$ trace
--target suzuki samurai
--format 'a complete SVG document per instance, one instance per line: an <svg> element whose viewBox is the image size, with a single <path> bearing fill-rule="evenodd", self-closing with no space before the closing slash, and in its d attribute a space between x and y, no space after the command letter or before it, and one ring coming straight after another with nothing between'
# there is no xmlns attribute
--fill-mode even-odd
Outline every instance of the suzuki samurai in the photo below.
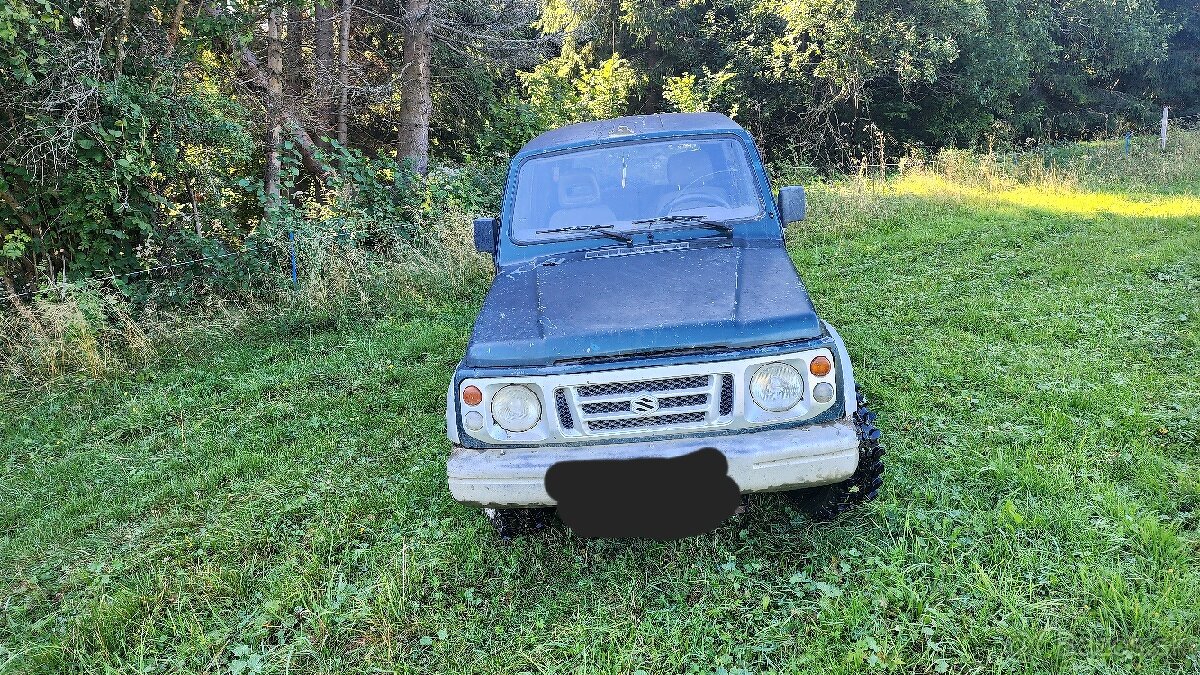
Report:
<svg viewBox="0 0 1200 675"><path fill-rule="evenodd" d="M819 318L784 244L785 228L805 217L805 191L796 185L774 190L752 137L730 118L713 112L636 116L576 124L546 132L524 145L511 162L499 216L474 221L474 246L494 261L495 277L447 392L446 423L452 450L447 465L449 491L457 501L483 508L503 538L541 527L552 508L580 535L671 537L707 532L733 513L749 492L781 491L810 515L824 520L875 497L883 480L881 435L857 388L846 346L834 327Z"/></svg>

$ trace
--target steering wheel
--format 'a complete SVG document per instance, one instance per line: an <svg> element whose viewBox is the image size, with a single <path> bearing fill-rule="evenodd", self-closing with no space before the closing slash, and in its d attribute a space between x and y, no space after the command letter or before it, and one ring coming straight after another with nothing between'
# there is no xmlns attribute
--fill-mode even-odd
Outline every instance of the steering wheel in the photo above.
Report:
<svg viewBox="0 0 1200 675"><path fill-rule="evenodd" d="M685 191L695 185L696 183L715 175L734 172L734 169L724 169L722 170L714 171L700 176L694 179L682 187L680 191L681 192Z"/></svg>
<svg viewBox="0 0 1200 675"><path fill-rule="evenodd" d="M716 189L710 188L708 192L703 191L689 191L693 186L707 178L718 174L734 172L734 169L723 169L698 176L680 189L679 193L663 205L660 215L669 215L676 210L686 210L678 208L681 204L694 203L696 204L687 208L697 208L705 206L715 206L725 208L732 208L728 200L716 193ZM704 190L708 186L702 186L700 190Z"/></svg>
<svg viewBox="0 0 1200 675"><path fill-rule="evenodd" d="M718 195L707 192L681 192L662 207L660 215L669 215L673 212L708 206L714 206L728 209L732 208L728 201ZM680 208L686 204L690 204L685 208Z"/></svg>

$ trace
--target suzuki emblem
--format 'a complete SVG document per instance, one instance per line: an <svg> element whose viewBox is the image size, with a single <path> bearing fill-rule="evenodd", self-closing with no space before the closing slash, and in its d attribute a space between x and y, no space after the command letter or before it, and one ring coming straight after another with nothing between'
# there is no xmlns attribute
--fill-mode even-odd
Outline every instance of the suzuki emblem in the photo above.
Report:
<svg viewBox="0 0 1200 675"><path fill-rule="evenodd" d="M659 402L657 398L649 394L642 394L630 401L630 405L632 412L642 415L646 415L655 412L659 407Z"/></svg>

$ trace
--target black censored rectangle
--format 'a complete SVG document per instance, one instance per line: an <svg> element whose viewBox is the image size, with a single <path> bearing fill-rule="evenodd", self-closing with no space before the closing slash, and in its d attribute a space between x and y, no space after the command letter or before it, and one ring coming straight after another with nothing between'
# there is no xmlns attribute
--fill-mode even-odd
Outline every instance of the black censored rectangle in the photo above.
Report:
<svg viewBox="0 0 1200 675"><path fill-rule="evenodd" d="M559 518L579 535L589 537L675 539L708 532L718 526L734 513L740 503L740 488L727 474L728 464L724 454L710 446L679 457L612 460L575 460L559 462L550 467L545 478L546 491L557 501Z"/></svg>

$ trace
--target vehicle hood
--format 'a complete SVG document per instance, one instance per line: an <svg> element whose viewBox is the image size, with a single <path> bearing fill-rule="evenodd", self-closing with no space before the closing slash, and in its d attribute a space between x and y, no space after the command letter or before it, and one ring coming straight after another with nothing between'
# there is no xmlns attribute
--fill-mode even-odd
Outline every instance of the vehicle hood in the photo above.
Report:
<svg viewBox="0 0 1200 675"><path fill-rule="evenodd" d="M728 246L668 250L608 249L554 259L544 259L499 271L478 317L465 359L465 366L496 366L547 365L562 361L711 347L741 348L820 336L820 325L806 290L785 250L778 245L759 248Z"/></svg>

